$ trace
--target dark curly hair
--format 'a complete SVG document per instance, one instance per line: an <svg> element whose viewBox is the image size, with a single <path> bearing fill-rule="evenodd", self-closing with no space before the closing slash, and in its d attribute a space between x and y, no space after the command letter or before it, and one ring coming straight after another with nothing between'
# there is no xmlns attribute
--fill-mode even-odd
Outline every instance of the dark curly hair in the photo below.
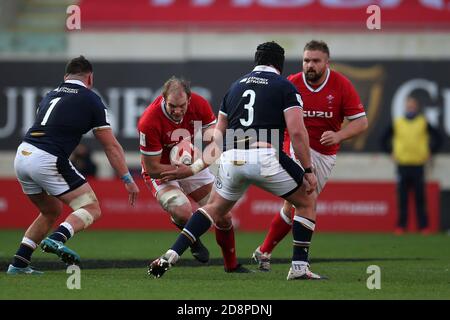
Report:
<svg viewBox="0 0 450 320"><path fill-rule="evenodd" d="M280 45L273 41L267 42L258 45L255 55L255 65L272 65L282 73L284 64L285 57L284 55L285 51Z"/></svg>

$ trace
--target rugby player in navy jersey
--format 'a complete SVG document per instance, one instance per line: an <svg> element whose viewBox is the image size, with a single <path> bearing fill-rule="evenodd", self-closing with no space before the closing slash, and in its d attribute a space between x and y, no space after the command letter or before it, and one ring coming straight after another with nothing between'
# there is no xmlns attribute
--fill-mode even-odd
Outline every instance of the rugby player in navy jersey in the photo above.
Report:
<svg viewBox="0 0 450 320"><path fill-rule="evenodd" d="M223 146L225 151L221 154L219 169L215 182L215 186L207 204L194 212L175 242L165 254L151 263L149 267L149 274L157 278L162 276L168 269L176 263L187 248L200 236L207 231L215 221L229 212L251 184L255 185L294 204L296 211L293 224L293 251L292 262L287 279L323 279L324 277L311 272L308 260L308 251L314 228L315 214L313 206L317 181L312 171L308 135L303 121L302 100L294 86L285 78L280 75L284 64L284 49L275 42L267 42L258 46L255 55L255 67L252 72L234 82L224 98L220 110L214 134L214 143L207 146ZM197 170L203 166L198 162L190 166L180 166L176 169L162 174L165 178L174 179L185 176L185 172ZM283 152L282 147L285 128L290 134L294 151L302 167Z"/></svg>
<svg viewBox="0 0 450 320"><path fill-rule="evenodd" d="M26 231L19 248L15 254L13 263L8 266L7 274L39 274L43 273L30 267L31 256L39 244L43 251L55 254L66 264L80 264L80 258L78 254L64 245L75 233L89 227L101 214L99 203L94 192L87 181L73 166L69 159L71 153L79 143L83 135L92 130L95 137L101 144L111 165L122 179L131 205L135 203L139 190L128 170L123 150L113 134L108 118L108 112L100 97L90 90L93 86L93 69L91 63L82 56L71 60L67 65L63 83L59 87L48 93L39 105L35 122L26 134L18 148L14 164L16 174L23 191L40 212L38 216ZM62 204L70 206L73 211L50 236L46 237L62 211Z"/></svg>

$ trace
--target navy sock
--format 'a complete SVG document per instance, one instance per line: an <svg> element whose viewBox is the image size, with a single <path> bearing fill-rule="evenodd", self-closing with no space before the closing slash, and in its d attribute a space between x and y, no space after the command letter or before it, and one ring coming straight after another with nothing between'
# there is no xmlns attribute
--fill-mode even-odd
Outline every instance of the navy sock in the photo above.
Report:
<svg viewBox="0 0 450 320"><path fill-rule="evenodd" d="M182 231L185 225L186 224L180 224L176 222L172 219L171 218L172 223L181 231Z"/></svg>
<svg viewBox="0 0 450 320"><path fill-rule="evenodd" d="M59 241L64 243L71 238L71 234L69 230L65 227L62 225L61 225L48 237L54 240Z"/></svg>
<svg viewBox="0 0 450 320"><path fill-rule="evenodd" d="M32 253L33 255L34 249L22 243L21 244L14 257L13 266L20 268L24 268L28 266L30 264Z"/></svg>
<svg viewBox="0 0 450 320"><path fill-rule="evenodd" d="M172 223L181 231L183 230L185 225L184 225L177 223L172 219L171 218ZM201 242L199 238L197 238L195 242L190 244L190 247L195 248L197 244L198 245L202 243Z"/></svg>
<svg viewBox="0 0 450 320"><path fill-rule="evenodd" d="M296 216L294 218L292 230L293 230L293 254L292 261L301 261L308 262L309 249L311 241L315 226L315 221L304 217Z"/></svg>
<svg viewBox="0 0 450 320"><path fill-rule="evenodd" d="M186 224L184 228L181 232L171 249L177 252L180 257L187 249L189 247L203 234L208 231L212 224L210 220L201 210L197 210L191 217Z"/></svg>

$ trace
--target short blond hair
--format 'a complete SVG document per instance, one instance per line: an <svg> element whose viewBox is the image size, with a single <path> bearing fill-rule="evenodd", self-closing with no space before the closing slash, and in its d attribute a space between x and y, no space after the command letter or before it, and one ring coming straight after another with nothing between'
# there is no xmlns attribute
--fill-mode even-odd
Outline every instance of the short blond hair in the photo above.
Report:
<svg viewBox="0 0 450 320"><path fill-rule="evenodd" d="M182 90L186 93L188 99L191 95L190 83L184 79L173 76L170 79L165 82L163 88L162 95L166 100L168 96L168 95L172 93L177 91Z"/></svg>

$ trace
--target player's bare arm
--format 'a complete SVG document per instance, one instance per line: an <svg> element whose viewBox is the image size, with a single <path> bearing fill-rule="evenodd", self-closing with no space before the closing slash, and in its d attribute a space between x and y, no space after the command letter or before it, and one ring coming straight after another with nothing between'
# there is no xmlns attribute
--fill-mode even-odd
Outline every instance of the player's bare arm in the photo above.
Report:
<svg viewBox="0 0 450 320"><path fill-rule="evenodd" d="M130 174L126 163L123 149L113 134L112 129L108 128L101 128L93 131L96 138L102 145L109 162L119 176L121 177L125 184L126 189L129 194L129 203L134 206L139 191L138 187L133 180Z"/></svg>
<svg viewBox="0 0 450 320"><path fill-rule="evenodd" d="M368 127L368 122L367 117L364 116L359 118L352 120L344 127L340 130L336 132L332 131L325 131L322 135L320 141L322 145L328 146L338 144L347 139L349 139L365 131Z"/></svg>
<svg viewBox="0 0 450 320"><path fill-rule="evenodd" d="M293 148L296 156L300 161L304 169L305 168L312 168L311 155L310 156L309 139L308 135L303 119L303 113L301 108L291 108L284 112L284 115L289 135L291 138ZM313 172L305 172L305 179L308 181L309 185L307 189L308 194L312 192L316 189L317 183L316 177Z"/></svg>
<svg viewBox="0 0 450 320"><path fill-rule="evenodd" d="M203 160L207 166L208 166L215 162L220 156L222 152L223 143L228 125L228 120L226 115L219 113L218 118L217 125L216 123L213 133L212 141L208 144L203 153Z"/></svg>
<svg viewBox="0 0 450 320"><path fill-rule="evenodd" d="M150 177L155 179L159 179L163 178L162 174L163 172L175 170L178 167L174 165L165 164L161 163L161 154L159 155L150 156L148 155L141 155L141 159L144 166L145 170Z"/></svg>

